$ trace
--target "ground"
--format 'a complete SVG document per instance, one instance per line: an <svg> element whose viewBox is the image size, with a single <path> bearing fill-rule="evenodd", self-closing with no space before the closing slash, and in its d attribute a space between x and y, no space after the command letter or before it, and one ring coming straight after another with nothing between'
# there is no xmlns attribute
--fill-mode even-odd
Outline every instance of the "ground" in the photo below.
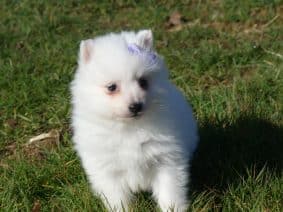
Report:
<svg viewBox="0 0 283 212"><path fill-rule="evenodd" d="M198 0L170 1L146 1L142 3L138 1L74 1L2 0L0 4L0 165L0 211L105 211L99 199L92 195L78 158L72 148L70 121L70 99L69 84L72 79L76 66L77 54L80 40L94 37L107 32L150 28L154 31L156 49L165 59L171 71L170 78L182 91L192 104L200 129L200 144L193 161L189 196L191 200L189 211L282 211L283 205L283 122L282 118L283 86L283 0L221 0L205 1ZM148 193L138 193L132 207L133 211L156 211L156 205ZM26 145L29 139L50 131L52 136L42 142Z"/></svg>

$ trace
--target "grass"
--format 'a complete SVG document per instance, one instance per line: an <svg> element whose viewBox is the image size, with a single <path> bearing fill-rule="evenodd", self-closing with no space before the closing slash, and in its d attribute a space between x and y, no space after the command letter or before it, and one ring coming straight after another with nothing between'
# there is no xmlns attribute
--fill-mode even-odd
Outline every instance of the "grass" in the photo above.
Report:
<svg viewBox="0 0 283 212"><path fill-rule="evenodd" d="M3 0L0 4L0 127L0 211L105 211L101 201L92 195L79 161L72 147L70 126L70 103L69 85L75 70L78 47L80 40L109 32L131 29L152 28L154 32L156 49L164 56L171 71L171 78L192 103L200 127L200 145L193 161L190 191L190 211L283 211L283 153L283 122L282 118L283 86L283 4L282 0L198 1L165 1L147 1L143 3L136 1L101 1L100 3L91 1L67 1ZM54 128L60 132L60 143L51 148L39 147L28 149L24 144L33 136L46 132ZM140 193L131 207L135 211L156 211L156 205L147 193ZM168 16L178 10L185 22L175 28L168 25Z"/></svg>

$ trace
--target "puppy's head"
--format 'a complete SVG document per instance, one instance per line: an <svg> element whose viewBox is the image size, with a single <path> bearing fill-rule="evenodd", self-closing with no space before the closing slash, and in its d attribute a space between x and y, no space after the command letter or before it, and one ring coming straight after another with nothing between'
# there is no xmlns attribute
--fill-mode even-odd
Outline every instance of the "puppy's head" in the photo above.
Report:
<svg viewBox="0 0 283 212"><path fill-rule="evenodd" d="M167 79L167 72L160 57L152 50L153 40L152 32L149 30L142 30L137 33L131 32L123 32L120 34L110 34L96 38L92 40L81 41L79 55L79 65L73 85L73 92L78 104L84 105L84 109L98 116L102 116L107 118L123 120L127 120L144 116L148 111L152 111L157 101L159 95L162 90L162 85Z"/></svg>

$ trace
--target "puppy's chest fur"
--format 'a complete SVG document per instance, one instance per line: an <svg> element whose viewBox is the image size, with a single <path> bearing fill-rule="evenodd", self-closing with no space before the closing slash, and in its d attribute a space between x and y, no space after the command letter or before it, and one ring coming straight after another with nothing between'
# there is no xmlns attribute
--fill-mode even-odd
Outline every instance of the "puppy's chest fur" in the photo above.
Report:
<svg viewBox="0 0 283 212"><path fill-rule="evenodd" d="M100 164L104 167L110 167L107 171L116 177L124 178L133 190L137 190L136 186L141 187L146 187L145 181L149 180L154 173L156 168L161 160L161 153L152 151L155 147L155 141L151 140L146 136L137 135L135 136L119 136L118 144L113 148L111 152L101 155L101 156L107 160L103 161L104 165ZM117 137L114 138L117 139Z"/></svg>
<svg viewBox="0 0 283 212"><path fill-rule="evenodd" d="M124 180L133 191L137 191L140 189L146 190L150 185L151 180L158 168L167 157L174 149L171 142L166 143L166 139L169 139L167 135L161 133L157 130L139 129L138 130L133 128L133 130L129 130L113 129L108 131L100 132L96 131L85 137L88 141L76 145L82 159L85 168L89 175L107 175L107 177L119 178L120 180Z"/></svg>
<svg viewBox="0 0 283 212"><path fill-rule="evenodd" d="M120 167L126 166L131 168L139 166L152 166L152 163L159 161L159 157L161 157L162 153L162 149L160 149L162 145L161 141L160 134L156 133L150 131L138 130L127 132L115 131L115 130L106 134L98 136L94 136L97 140L93 144L94 152L98 160L102 159L102 160L106 159L109 164L114 163Z"/></svg>

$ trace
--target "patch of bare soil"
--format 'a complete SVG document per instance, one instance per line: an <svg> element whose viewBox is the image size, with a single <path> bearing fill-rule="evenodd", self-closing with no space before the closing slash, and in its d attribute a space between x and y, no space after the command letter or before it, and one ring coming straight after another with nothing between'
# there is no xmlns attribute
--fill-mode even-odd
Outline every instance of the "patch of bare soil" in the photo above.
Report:
<svg viewBox="0 0 283 212"><path fill-rule="evenodd" d="M212 28L220 33L223 32L231 34L234 36L250 36L255 37L262 36L269 28L272 25L279 21L282 22L283 20L283 6L276 7L276 13L273 17L268 20L265 18L269 16L268 8L265 7L255 8L251 10L250 15L252 18L244 22L233 22L221 21L222 18L211 18L215 21L210 20L209 22L205 17L200 17L197 19L189 21L185 19L181 13L177 11L171 13L168 17L164 25L168 32L175 32L179 31L196 26L207 28ZM219 14L216 16L223 17L219 13L215 12L215 14ZM206 14L205 10L202 14Z"/></svg>

